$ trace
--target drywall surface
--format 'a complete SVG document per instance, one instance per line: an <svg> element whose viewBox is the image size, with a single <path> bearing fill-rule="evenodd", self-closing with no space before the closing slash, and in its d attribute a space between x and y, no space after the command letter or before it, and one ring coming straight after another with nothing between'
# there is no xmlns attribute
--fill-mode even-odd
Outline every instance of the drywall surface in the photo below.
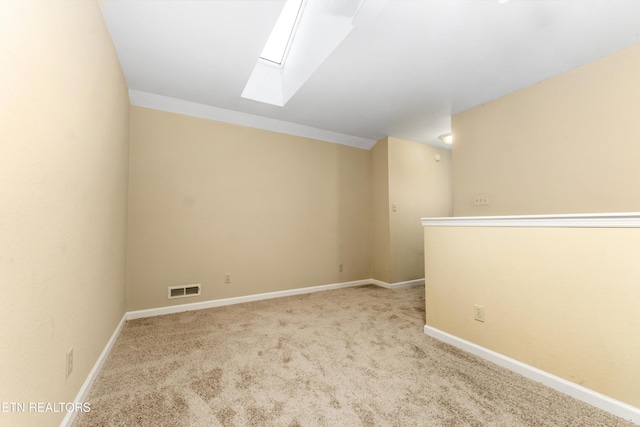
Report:
<svg viewBox="0 0 640 427"><path fill-rule="evenodd" d="M368 151L330 143L138 107L131 107L131 135L127 267L127 310L136 310L371 278L370 249L371 164ZM167 299L168 286L202 284L202 296L176 299ZM230 283L225 283L226 274L230 274Z"/></svg>
<svg viewBox="0 0 640 427"><path fill-rule="evenodd" d="M640 210L637 184L640 180L640 127L637 120L640 107L640 44L627 49L452 117L452 126L455 139L453 148L454 212L456 216L563 213L630 212ZM486 194L489 198L489 205L475 206L473 201L476 194Z"/></svg>
<svg viewBox="0 0 640 427"><path fill-rule="evenodd" d="M372 278L389 283L391 282L390 270L391 266L390 245L390 226L389 189L389 143L388 138L384 138L376 143L370 151L372 176L372 207L371 211L372 219L372 245L371 249L372 257Z"/></svg>
<svg viewBox="0 0 640 427"><path fill-rule="evenodd" d="M425 227L426 284L426 324L636 407L640 407L640 339L640 318L637 314L637 303L640 299L640 264L637 260L637 249L640 245L640 229L563 228ZM474 304L485 306L485 322L474 321Z"/></svg>
<svg viewBox="0 0 640 427"><path fill-rule="evenodd" d="M452 178L451 151L444 149L390 137L388 138L389 202L387 210L389 216L390 246L390 283L397 283L425 277L423 233L420 219L424 217L446 217L452 215Z"/></svg>
<svg viewBox="0 0 640 427"><path fill-rule="evenodd" d="M34 409L30 403L72 402L124 313L127 160L129 104L126 85L97 3L92 1L33 1L20 2L0 1L0 160L0 251L0 340L2 347L0 361L0 402L22 404L23 413L17 405L5 407L0 416L0 425L25 426L57 425L67 412ZM70 376L65 378L66 352L72 348L74 356L74 366Z"/></svg>

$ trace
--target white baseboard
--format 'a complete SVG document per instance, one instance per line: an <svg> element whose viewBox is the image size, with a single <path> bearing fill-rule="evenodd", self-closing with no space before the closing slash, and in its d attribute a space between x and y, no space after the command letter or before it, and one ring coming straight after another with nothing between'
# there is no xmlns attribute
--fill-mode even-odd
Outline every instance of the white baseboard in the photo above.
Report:
<svg viewBox="0 0 640 427"><path fill-rule="evenodd" d="M423 278L421 279L417 279L403 282L399 282L391 284L386 282L375 279L370 279L369 282L378 286L383 287L389 289L393 289L412 286L421 285L425 285L425 279Z"/></svg>
<svg viewBox="0 0 640 427"><path fill-rule="evenodd" d="M614 399L544 371L478 345L425 324L424 329L425 334L482 358L554 389L619 417L640 425L640 409Z"/></svg>
<svg viewBox="0 0 640 427"><path fill-rule="evenodd" d="M141 318L181 312L205 309L216 307L276 298L311 293L374 283L371 279L364 279L355 281L324 285L280 291L271 292L244 296L198 302L143 310L133 311L126 313L127 320L131 320Z"/></svg>
<svg viewBox="0 0 640 427"><path fill-rule="evenodd" d="M110 352L126 321L126 313L124 314L110 338L81 387L76 396L74 402L84 402L106 359ZM74 410L66 414L60 425L62 427L70 427L75 419L77 413Z"/></svg>

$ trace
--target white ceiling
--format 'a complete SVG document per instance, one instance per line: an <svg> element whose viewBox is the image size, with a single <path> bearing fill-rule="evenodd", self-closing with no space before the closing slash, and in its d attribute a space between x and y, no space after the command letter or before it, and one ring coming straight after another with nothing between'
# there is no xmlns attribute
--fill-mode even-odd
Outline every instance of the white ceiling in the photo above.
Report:
<svg viewBox="0 0 640 427"><path fill-rule="evenodd" d="M390 0L375 20L355 28L283 108L240 97L285 0L161 0L110 0L103 6L103 15L117 51L130 91L152 100L154 94L213 107L211 111L221 111L274 123L293 123L292 129L318 129L346 137L328 140L368 148L377 140L389 136L440 146L438 136L450 130L450 116L640 42L640 0L512 0L502 5L496 0Z"/></svg>

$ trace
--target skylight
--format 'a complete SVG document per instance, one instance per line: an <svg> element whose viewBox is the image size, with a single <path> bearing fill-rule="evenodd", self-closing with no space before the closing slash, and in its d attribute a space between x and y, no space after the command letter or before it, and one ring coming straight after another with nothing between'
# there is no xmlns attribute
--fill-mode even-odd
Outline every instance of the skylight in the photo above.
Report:
<svg viewBox="0 0 640 427"><path fill-rule="evenodd" d="M377 16L390 0L287 0L263 51L258 59L241 95L244 98L281 107L287 103L349 34L355 27L373 24Z"/></svg>
<svg viewBox="0 0 640 427"><path fill-rule="evenodd" d="M296 22L301 12L303 0L287 0L272 32L268 39L266 44L260 56L263 59L277 64L282 66L287 48L292 38Z"/></svg>

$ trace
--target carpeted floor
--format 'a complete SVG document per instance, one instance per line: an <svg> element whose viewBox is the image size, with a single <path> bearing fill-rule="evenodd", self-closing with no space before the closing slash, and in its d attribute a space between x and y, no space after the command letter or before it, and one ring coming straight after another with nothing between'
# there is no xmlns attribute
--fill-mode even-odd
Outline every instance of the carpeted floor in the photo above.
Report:
<svg viewBox="0 0 640 427"><path fill-rule="evenodd" d="M90 393L91 412L78 414L74 426L375 426L628 426L632 424L424 335L424 288L420 286L391 290L370 285L136 320L127 322Z"/></svg>

